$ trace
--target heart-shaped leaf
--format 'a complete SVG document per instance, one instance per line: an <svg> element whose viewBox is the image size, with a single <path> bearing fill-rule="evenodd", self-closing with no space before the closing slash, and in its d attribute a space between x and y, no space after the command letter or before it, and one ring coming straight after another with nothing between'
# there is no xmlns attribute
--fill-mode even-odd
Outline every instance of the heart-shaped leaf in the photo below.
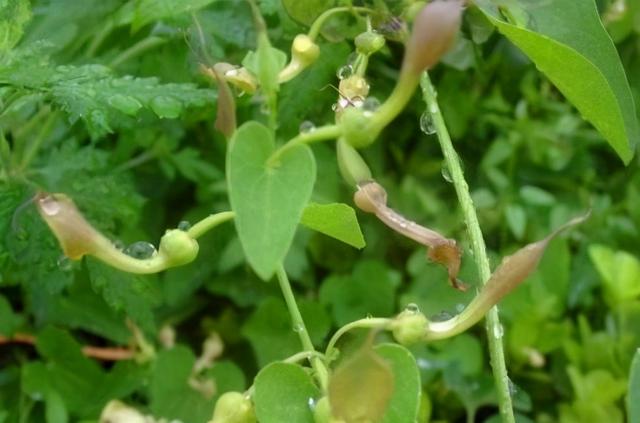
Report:
<svg viewBox="0 0 640 423"><path fill-rule="evenodd" d="M536 65L576 107L584 117L594 125L626 164L630 161L640 136L640 130L636 116L632 95L614 44L600 21L596 4L593 0L556 0L544 2L528 2L517 0L501 5L489 0L478 0L476 3L498 30L523 51ZM502 16L507 16L509 22L504 21Z"/></svg>
<svg viewBox="0 0 640 423"><path fill-rule="evenodd" d="M240 127L233 136L227 158L227 176L231 206L236 214L235 223L246 258L257 274L264 280L271 278L287 253L304 209L310 198L316 175L316 167L314 158L309 148L304 145L290 149L280 156L276 163L269 163L269 159L274 151L275 145L272 132L262 124L255 122L248 122Z"/></svg>

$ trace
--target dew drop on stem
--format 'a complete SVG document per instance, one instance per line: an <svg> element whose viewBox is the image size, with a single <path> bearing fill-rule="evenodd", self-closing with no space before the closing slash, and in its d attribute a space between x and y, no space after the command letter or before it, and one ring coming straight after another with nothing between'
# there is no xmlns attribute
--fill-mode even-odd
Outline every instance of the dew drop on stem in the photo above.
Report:
<svg viewBox="0 0 640 423"><path fill-rule="evenodd" d="M350 65L344 65L337 70L336 75L339 80L341 80L345 79L349 77L353 74L353 67Z"/></svg>
<svg viewBox="0 0 640 423"><path fill-rule="evenodd" d="M300 124L299 128L299 132L304 134L313 132L316 128L315 124L311 121L305 120Z"/></svg>
<svg viewBox="0 0 640 423"><path fill-rule="evenodd" d="M421 115L420 120L420 128L424 133L428 135L432 135L436 133L436 130L433 118L430 112L426 111Z"/></svg>
<svg viewBox="0 0 640 423"><path fill-rule="evenodd" d="M502 325L500 324L493 328L493 333L494 337L500 339L503 337L504 333L504 329Z"/></svg>
<svg viewBox="0 0 640 423"><path fill-rule="evenodd" d="M157 253L155 247L151 244L147 242L143 241L139 241L132 244L127 247L124 251L124 253L134 258L139 259L147 259L153 257Z"/></svg>
<svg viewBox="0 0 640 423"><path fill-rule="evenodd" d="M300 333L304 331L304 326L301 324L295 324L293 327L293 331L297 333Z"/></svg>
<svg viewBox="0 0 640 423"><path fill-rule="evenodd" d="M188 231L191 227L192 226L189 221L183 220L178 223L177 228L178 229L182 231Z"/></svg>
<svg viewBox="0 0 640 423"><path fill-rule="evenodd" d="M449 167L446 161L443 161L441 168L441 174L443 178L446 182L452 183L453 181Z"/></svg>

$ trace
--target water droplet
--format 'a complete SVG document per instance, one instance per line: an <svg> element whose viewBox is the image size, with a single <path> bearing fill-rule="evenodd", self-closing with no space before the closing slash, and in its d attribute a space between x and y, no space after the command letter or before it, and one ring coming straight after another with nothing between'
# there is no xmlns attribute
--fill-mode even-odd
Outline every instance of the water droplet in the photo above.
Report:
<svg viewBox="0 0 640 423"><path fill-rule="evenodd" d="M453 179L450 172L449 167L445 161L443 161L441 168L441 174L443 178L446 182L452 183Z"/></svg>
<svg viewBox="0 0 640 423"><path fill-rule="evenodd" d="M372 97L367 97L364 101L362 105L362 109L366 112L374 112L378 109L380 105L380 101L375 97L371 96Z"/></svg>
<svg viewBox="0 0 640 423"><path fill-rule="evenodd" d="M142 104L138 100L133 97L120 94L116 94L108 99L108 104L114 108L128 115L135 115L142 108Z"/></svg>
<svg viewBox="0 0 640 423"><path fill-rule="evenodd" d="M499 339L503 337L504 333L504 329L502 325L500 323L499 325L494 327L493 330L494 337Z"/></svg>
<svg viewBox="0 0 640 423"><path fill-rule="evenodd" d="M69 258L65 256L61 256L57 261L57 265L59 269L66 272L72 270L73 266L72 262Z"/></svg>
<svg viewBox="0 0 640 423"><path fill-rule="evenodd" d="M513 397L517 394L518 390L518 387L513 382L510 378L507 378L508 382L508 387L510 396Z"/></svg>
<svg viewBox="0 0 640 423"><path fill-rule="evenodd" d="M350 65L346 65L339 68L336 73L337 78L341 80L345 79L349 77L353 74L353 67Z"/></svg>
<svg viewBox="0 0 640 423"><path fill-rule="evenodd" d="M431 113L427 111L426 111L421 115L420 120L420 128L424 133L428 135L432 135L436 133L436 130Z"/></svg>
<svg viewBox="0 0 640 423"><path fill-rule="evenodd" d="M308 133L313 132L316 128L315 124L311 121L305 120L300 124L299 129L300 133Z"/></svg>
<svg viewBox="0 0 640 423"><path fill-rule="evenodd" d="M139 241L132 244L127 247L124 251L124 253L134 258L139 259L148 259L152 257L157 253L155 247L151 244L147 242L143 241Z"/></svg>
<svg viewBox="0 0 640 423"><path fill-rule="evenodd" d="M308 400L308 407L312 410L314 410L316 407L316 400L314 398L310 397Z"/></svg>
<svg viewBox="0 0 640 423"><path fill-rule="evenodd" d="M59 213L61 208L60 203L51 196L46 196L46 197L39 199L39 206L43 213L49 216L53 216Z"/></svg>
<svg viewBox="0 0 640 423"><path fill-rule="evenodd" d="M179 116L182 110L182 103L178 100L170 96L157 96L151 100L150 104L151 108L158 117L163 118L170 118L168 119L176 118Z"/></svg>
<svg viewBox="0 0 640 423"><path fill-rule="evenodd" d="M410 303L405 307L404 311L412 314L416 314L420 313L420 309L418 305L415 303Z"/></svg>
<svg viewBox="0 0 640 423"><path fill-rule="evenodd" d="M114 242L113 240L113 245L116 249L121 251L124 250L125 246L125 244L120 240L115 240Z"/></svg>
<svg viewBox="0 0 640 423"><path fill-rule="evenodd" d="M444 311L444 310L434 315L429 319L435 322L447 321L454 317L452 314L447 311Z"/></svg>
<svg viewBox="0 0 640 423"><path fill-rule="evenodd" d="M301 324L295 324L293 327L293 331L297 333L300 333L304 331L304 326Z"/></svg>
<svg viewBox="0 0 640 423"><path fill-rule="evenodd" d="M177 228L178 229L182 231L188 231L191 227L191 225L189 221L183 220L178 223Z"/></svg>

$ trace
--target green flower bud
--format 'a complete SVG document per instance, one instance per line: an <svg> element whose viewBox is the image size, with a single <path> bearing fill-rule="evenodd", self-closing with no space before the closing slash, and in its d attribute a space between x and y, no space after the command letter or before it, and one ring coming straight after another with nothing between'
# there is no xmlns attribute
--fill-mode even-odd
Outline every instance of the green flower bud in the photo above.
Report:
<svg viewBox="0 0 640 423"><path fill-rule="evenodd" d="M255 412L251 400L246 396L239 392L227 392L220 396L216 403L212 420L208 423L256 423L256 419Z"/></svg>
<svg viewBox="0 0 640 423"><path fill-rule="evenodd" d="M188 233L178 229L174 229L172 230L168 230L161 239L159 247L159 253L165 257L168 266L179 266L193 261L197 256L199 248L197 241L189 236Z"/></svg>
<svg viewBox="0 0 640 423"><path fill-rule="evenodd" d="M426 317L418 310L409 310L405 310L396 317L392 324L392 333L397 342L403 345L409 345L424 340L429 323Z"/></svg>
<svg viewBox="0 0 640 423"><path fill-rule="evenodd" d="M343 137L348 144L355 148L361 148L366 147L373 143L375 139L375 135L371 132L370 118L367 114L367 112L355 107L347 107L342 113L340 120L340 125L342 128Z"/></svg>
<svg viewBox="0 0 640 423"><path fill-rule="evenodd" d="M319 46L306 34L298 34L295 38L292 44L292 60L296 60L305 67L315 62L320 54Z"/></svg>
<svg viewBox="0 0 640 423"><path fill-rule="evenodd" d="M368 31L358 35L355 39L355 44L357 52L361 54L370 55L376 52L382 48L385 44L385 38L381 35L375 32Z"/></svg>
<svg viewBox="0 0 640 423"><path fill-rule="evenodd" d="M357 151L342 138L337 140L337 159L340 172L344 180L355 188L361 182L372 179L371 171L363 159Z"/></svg>

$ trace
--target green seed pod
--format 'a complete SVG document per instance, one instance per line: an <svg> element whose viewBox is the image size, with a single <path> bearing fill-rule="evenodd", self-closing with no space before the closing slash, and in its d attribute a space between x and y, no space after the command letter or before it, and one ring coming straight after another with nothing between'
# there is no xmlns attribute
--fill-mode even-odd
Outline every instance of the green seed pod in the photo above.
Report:
<svg viewBox="0 0 640 423"><path fill-rule="evenodd" d="M357 52L361 54L370 55L380 50L385 44L385 40L384 36L372 31L368 31L358 35L355 39L355 44Z"/></svg>
<svg viewBox="0 0 640 423"><path fill-rule="evenodd" d="M159 253L165 257L168 266L179 266L193 261L197 256L199 248L197 241L189 236L187 232L177 229L168 230L161 239L159 247Z"/></svg>
<svg viewBox="0 0 640 423"><path fill-rule="evenodd" d="M392 333L397 342L403 345L411 345L424 339L429 322L425 316L419 311L415 310L405 310L397 316L392 324Z"/></svg>
<svg viewBox="0 0 640 423"><path fill-rule="evenodd" d="M354 148L362 148L371 145L375 140L375 134L372 133L370 122L370 118L365 111L355 107L347 107L342 113L340 120L340 124L345 141Z"/></svg>
<svg viewBox="0 0 640 423"><path fill-rule="evenodd" d="M256 419L255 412L251 400L243 394L239 392L227 392L220 396L216 403L212 420L208 423L256 423Z"/></svg>
<svg viewBox="0 0 640 423"><path fill-rule="evenodd" d="M337 159L340 172L344 180L353 187L357 187L359 183L372 179L372 175L370 169L357 151L342 138L337 140Z"/></svg>

